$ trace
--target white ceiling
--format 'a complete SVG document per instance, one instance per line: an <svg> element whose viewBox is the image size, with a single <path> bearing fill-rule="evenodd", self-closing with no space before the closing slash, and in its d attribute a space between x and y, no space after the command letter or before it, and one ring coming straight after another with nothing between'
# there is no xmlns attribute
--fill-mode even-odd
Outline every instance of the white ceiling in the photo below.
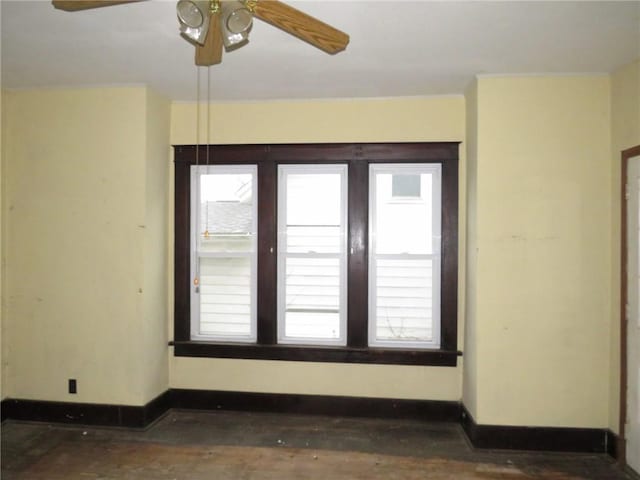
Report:
<svg viewBox="0 0 640 480"><path fill-rule="evenodd" d="M640 1L613 2L581 1L574 2L480 1L366 1L308 0L287 3L350 34L351 40L346 50L333 57L256 19L249 45L224 56L222 64L210 68L211 99L224 101L280 99L418 96L462 93L476 74L605 73L640 57ZM145 84L176 101L194 101L196 94L196 68L193 62L193 47L179 36L174 1L152 1L72 13L55 10L48 1L1 1L1 60L2 88L54 87L132 84ZM200 74L205 86L207 72Z"/></svg>

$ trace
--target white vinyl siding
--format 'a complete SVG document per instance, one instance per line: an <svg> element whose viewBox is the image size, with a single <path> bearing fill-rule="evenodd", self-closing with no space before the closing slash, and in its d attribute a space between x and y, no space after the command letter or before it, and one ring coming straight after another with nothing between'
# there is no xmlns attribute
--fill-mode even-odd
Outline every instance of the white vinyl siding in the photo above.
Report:
<svg viewBox="0 0 640 480"><path fill-rule="evenodd" d="M369 344L373 346L407 348L440 348L440 303L441 165L423 164L377 164L370 166L369 199ZM419 188L412 189L420 196L408 196L404 198L394 195L394 177L400 176L420 178Z"/></svg>
<svg viewBox="0 0 640 480"><path fill-rule="evenodd" d="M243 342L256 342L257 258L256 254L257 226L257 197L256 166L191 166L191 229L192 235L191 278L196 280L191 286L191 339L196 340Z"/></svg>
<svg viewBox="0 0 640 480"><path fill-rule="evenodd" d="M236 336L247 337L251 335L251 261L246 255L237 257L200 257L200 310L199 335L208 336Z"/></svg>
<svg viewBox="0 0 640 480"><path fill-rule="evenodd" d="M346 345L346 273L347 207L346 203L347 169L345 165L279 165L278 179L278 344Z"/></svg>

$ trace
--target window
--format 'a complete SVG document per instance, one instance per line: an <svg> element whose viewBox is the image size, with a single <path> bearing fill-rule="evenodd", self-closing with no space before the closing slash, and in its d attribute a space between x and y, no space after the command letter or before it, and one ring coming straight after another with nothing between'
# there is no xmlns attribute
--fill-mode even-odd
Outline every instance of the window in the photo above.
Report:
<svg viewBox="0 0 640 480"><path fill-rule="evenodd" d="M346 345L346 275L346 216L346 180L347 170L345 165L280 165L278 171L278 273L277 277L278 305L278 343L340 345Z"/></svg>
<svg viewBox="0 0 640 480"><path fill-rule="evenodd" d="M439 327L440 312L439 308L440 272L440 165L418 164L375 164L370 166L369 239L369 345L393 347L438 348L440 343ZM393 202L397 192L398 178L411 180L400 185L412 187L411 193L425 192L419 202L405 203Z"/></svg>
<svg viewBox="0 0 640 480"><path fill-rule="evenodd" d="M191 339L198 340L240 341L256 341L256 276L257 268L256 245L256 205L253 200L255 192L255 179L257 170L255 166L192 166L191 171L191 277L193 281L191 297Z"/></svg>
<svg viewBox="0 0 640 480"><path fill-rule="evenodd" d="M255 145L209 146L214 165L196 165L196 146L175 147L175 302L174 355L285 360L435 365L452 366L457 363L457 204L458 198L457 143L415 144Z"/></svg>

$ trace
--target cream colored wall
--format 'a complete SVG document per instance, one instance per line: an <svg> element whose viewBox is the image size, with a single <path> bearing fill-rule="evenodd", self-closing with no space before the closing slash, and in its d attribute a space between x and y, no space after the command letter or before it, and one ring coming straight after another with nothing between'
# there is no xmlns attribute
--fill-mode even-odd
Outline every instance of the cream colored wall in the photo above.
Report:
<svg viewBox="0 0 640 480"><path fill-rule="evenodd" d="M145 334L151 328L164 326L163 310L146 305L144 288L150 284L144 264L164 257L162 250L165 219L158 220L147 208L156 200L167 201L161 185L165 187L167 151L158 145L159 159L147 151L147 130L152 131L150 141L167 134L168 128L156 125L155 120L148 117L147 104L157 102L149 99L145 88L111 88L105 89L59 90L10 92L3 105L9 119L4 160L5 199L2 216L6 218L3 240L6 251L5 284L6 310L3 318L11 347L8 358L7 396L15 398L139 405L150 400L149 395L159 390L163 372L148 363L160 360L159 354L147 344L152 339ZM67 395L67 378L78 379L78 395ZM149 247L148 231L159 232L159 248ZM155 303L166 290L151 285ZM163 173L153 178L147 173L157 166Z"/></svg>
<svg viewBox="0 0 640 480"><path fill-rule="evenodd" d="M4 294L3 289L4 283L3 279L4 275L4 269L2 266L4 263L4 243L2 238L4 215L2 215L2 199L4 190L2 186L3 182L3 177L2 173L4 160L4 144L2 140L4 137L4 125L7 125L4 121L4 112L2 109L2 100L4 96L4 92L1 85L1 80L2 76L1 72L2 66L0 61L0 401L6 397L4 385L5 379L5 358L7 350L4 345L6 337L3 333L4 327L3 316L4 304ZM2 9L0 6L0 26L1 24L1 15Z"/></svg>
<svg viewBox="0 0 640 480"><path fill-rule="evenodd" d="M463 403L471 415L475 418L477 414L477 351L476 346L478 334L476 313L477 299L477 286L476 282L477 270L477 217L478 137L478 84L475 80L467 90L465 97L466 105L466 138L467 178L466 184L467 190L467 196L466 215L467 219L466 230L466 272L465 285L466 289L465 306L466 316L465 320L463 370Z"/></svg>
<svg viewBox="0 0 640 480"><path fill-rule="evenodd" d="M463 96L425 98L245 103L212 104L209 137L211 143L301 143L346 142L465 141L465 109ZM170 355L170 387L183 388L288 393L451 400L461 399L462 368L375 365L243 360L207 359L176 357ZM171 144L192 144L196 142L196 105L179 103L172 106ZM460 175L461 181L460 224L461 251L464 259L465 191L464 185L465 173L464 149L461 149ZM201 109L200 142L206 143L206 109L204 105ZM459 300L460 344L461 346L465 302ZM464 262L460 262L460 299L464 298Z"/></svg>
<svg viewBox="0 0 640 480"><path fill-rule="evenodd" d="M3 224L5 216L2 214L2 210L4 190L3 183L4 179L4 175L2 174L4 162L4 127L7 123L4 120L4 112L2 109L2 104L4 95L4 91L0 87L0 401L6 397L5 378L6 358L7 350L5 346L6 337L4 334L4 279L3 281L4 273L4 257Z"/></svg>
<svg viewBox="0 0 640 480"><path fill-rule="evenodd" d="M395 99L269 102L250 103L246 102L213 104L210 109L210 138L211 143L241 144L252 143L392 142L417 141L462 141L464 134L464 98L460 96ZM171 143L175 145L182 144L194 144L196 140L196 108L194 103L173 103L171 117ZM200 143L206 143L206 108L203 104L200 109Z"/></svg>
<svg viewBox="0 0 640 480"><path fill-rule="evenodd" d="M477 217L476 222L477 270L474 278L476 293L476 378L477 392L476 421L483 424L583 427L607 427L609 423L609 388L611 289L611 195L609 78L605 76L580 77L479 78L477 94Z"/></svg>
<svg viewBox="0 0 640 480"><path fill-rule="evenodd" d="M611 322L611 361L609 427L615 432L619 432L620 400L620 294L621 287L620 276L620 239L621 185L621 151L640 144L640 59L613 72L611 78L611 123L612 165L611 174L612 203L611 216L612 244L611 296L612 300Z"/></svg>
<svg viewBox="0 0 640 480"><path fill-rule="evenodd" d="M465 179L469 179L469 256L461 240L460 256L470 262L468 275L460 261L459 342L462 347L466 297L470 305L465 343L465 401L480 424L604 427L612 425L616 410L609 400L616 389L609 372L615 346L609 338L615 303L610 279L615 273L611 225L616 225L610 145L627 138L613 118L622 107L637 70L616 73L611 81L611 116L608 77L481 78L465 99L457 97L336 101L212 104L211 143L250 143L434 141L469 141L461 151L460 239L466 239ZM462 398L462 366L455 368L184 358L169 355L167 375L166 334L172 331L172 180L166 160L167 102L143 88L9 92L4 100L2 247L6 253L2 341L11 340L3 394L17 398L143 405L167 386L188 388L449 400ZM172 104L170 134L171 144L195 143L195 105ZM66 394L66 379L79 379L79 395ZM169 213L161 211L169 181ZM169 286L158 280L167 269ZM465 276L472 287L465 293Z"/></svg>
<svg viewBox="0 0 640 480"><path fill-rule="evenodd" d="M141 351L145 357L143 363L146 367L143 398L151 399L168 389L168 337L166 329L169 308L167 304L168 284L168 270L167 255L168 247L167 228L167 214L169 206L169 167L167 160L170 156L169 136L170 124L170 101L147 89L146 96L146 154L145 177L146 181L145 202L144 257L143 318L143 332L141 340Z"/></svg>

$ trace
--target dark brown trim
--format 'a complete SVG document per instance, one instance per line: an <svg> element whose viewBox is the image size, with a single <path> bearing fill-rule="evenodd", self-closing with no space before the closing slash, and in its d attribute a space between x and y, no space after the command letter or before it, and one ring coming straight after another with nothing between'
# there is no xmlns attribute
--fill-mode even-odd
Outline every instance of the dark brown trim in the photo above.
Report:
<svg viewBox="0 0 640 480"><path fill-rule="evenodd" d="M457 346L457 322L458 286L458 187L459 182L458 175L458 161L442 162L442 217L441 221L442 243L441 288L441 349L446 350L455 350Z"/></svg>
<svg viewBox="0 0 640 480"><path fill-rule="evenodd" d="M197 149L195 145L178 145L174 147L174 160L175 164L184 163L188 165L225 163L226 164L252 164L264 159L264 155L269 149L269 145L199 145ZM207 160L207 150L209 157ZM198 157L195 156L198 151Z"/></svg>
<svg viewBox="0 0 640 480"><path fill-rule="evenodd" d="M4 422L8 417L8 399L3 399L0 403L0 423Z"/></svg>
<svg viewBox="0 0 640 480"><path fill-rule="evenodd" d="M258 216L258 264L257 281L259 286L258 290L257 311L257 340L260 345L273 345L277 343L277 293L276 284L272 280L276 277L277 265L277 165L273 160L267 159L258 165L258 202L260 210L264 214Z"/></svg>
<svg viewBox="0 0 640 480"><path fill-rule="evenodd" d="M144 406L111 405L105 404L77 403L15 399L5 399L2 403L2 416L7 419L85 425L95 425L121 427L144 428L148 426L165 413L170 407L170 393L166 391Z"/></svg>
<svg viewBox="0 0 640 480"><path fill-rule="evenodd" d="M457 363L457 357L463 354L458 351L361 348L279 345L265 345L225 344L187 341L183 342L172 342L175 356L223 358L299 361L347 363L414 365L444 366L455 367Z"/></svg>
<svg viewBox="0 0 640 480"><path fill-rule="evenodd" d="M348 243L347 247L351 253L348 256L348 283L347 287L348 299L347 346L353 348L366 348L368 344L368 239L369 167L367 163L357 159L349 161L348 172Z"/></svg>
<svg viewBox="0 0 640 480"><path fill-rule="evenodd" d="M606 433L605 442L606 448L605 446L606 453L615 459L619 459L619 452L618 448L620 439L618 438L620 437L610 430L606 430L605 435Z"/></svg>
<svg viewBox="0 0 640 480"><path fill-rule="evenodd" d="M353 397L262 393L173 389L171 393L174 408L217 410L233 410L257 412L267 412L293 414L313 414L339 416L412 419L426 421L434 421L457 422L460 417L460 403L453 401L438 401Z"/></svg>
<svg viewBox="0 0 640 480"><path fill-rule="evenodd" d="M169 389L144 407L23 400L3 400L3 409L8 419L40 422L137 428L145 428L172 408L207 410L224 410L297 414L313 414L339 416L412 419L426 421L458 422L460 415L460 403L455 401L439 401L312 395L260 393L225 391L212 391L181 389Z"/></svg>
<svg viewBox="0 0 640 480"><path fill-rule="evenodd" d="M209 149L209 163L255 163L257 159L264 159L268 158L279 163L332 162L346 162L352 159L365 158L371 163L388 162L438 162L458 160L459 142L421 142L411 143L400 142L396 143L327 143L305 144L285 144L199 145L199 164L206 164L207 149ZM196 164L196 145L174 145L176 163Z"/></svg>
<svg viewBox="0 0 640 480"><path fill-rule="evenodd" d="M472 445L476 448L516 450L572 452L608 453L607 442L607 430L595 428L536 427L516 426L478 425L464 406L462 406L461 424Z"/></svg>
<svg viewBox="0 0 640 480"><path fill-rule="evenodd" d="M640 155L640 145L621 151L621 186L620 190L621 200L621 257L620 261L621 269L620 315L620 389L619 408L620 412L619 423L619 433L617 445L618 459L621 464L626 464L626 438L625 426L627 411L627 407L626 403L627 395L628 368L627 363L627 326L626 315L627 293L627 210L626 187L628 166L628 162L630 158Z"/></svg>
<svg viewBox="0 0 640 480"><path fill-rule="evenodd" d="M190 276L190 196L190 168L188 163L175 163L175 170L174 237L174 340L190 340L190 290L192 283Z"/></svg>
<svg viewBox="0 0 640 480"><path fill-rule="evenodd" d="M615 433L605 429L478 425L463 405L456 401L442 401L312 395L170 389L142 407L132 406L58 402L12 399L4 399L1 404L3 419L84 425L92 425L135 428L146 428L172 408L206 410L222 410L339 416L412 419L418 421L460 422L472 445L477 448L569 452L607 453L615 458L621 453L617 448L618 443Z"/></svg>
<svg viewBox="0 0 640 480"><path fill-rule="evenodd" d="M458 160L459 142L421 143L234 145L175 145L175 263L174 356L189 356L327 362L454 366L460 353L457 347L458 253ZM437 163L442 166L442 204L444 212L442 217L441 334L439 350L380 349L368 348L368 190L369 164L382 162ZM346 163L349 168L349 197L348 254L347 347L331 348L277 345L277 164L312 163ZM190 290L192 286L190 275L190 165L203 164L258 164L258 256L257 343L253 345L190 341Z"/></svg>
<svg viewBox="0 0 640 480"><path fill-rule="evenodd" d="M172 408L170 391L170 389L164 392L148 403L144 407L144 414L143 423L145 427L150 425L163 416L166 412Z"/></svg>
<svg viewBox="0 0 640 480"><path fill-rule="evenodd" d="M13 399L7 399L2 406L7 418L16 420L37 421L60 423L101 425L110 426L122 426L122 409L128 410L127 415L128 420L133 419L133 413L138 408L126 406L91 404Z"/></svg>

